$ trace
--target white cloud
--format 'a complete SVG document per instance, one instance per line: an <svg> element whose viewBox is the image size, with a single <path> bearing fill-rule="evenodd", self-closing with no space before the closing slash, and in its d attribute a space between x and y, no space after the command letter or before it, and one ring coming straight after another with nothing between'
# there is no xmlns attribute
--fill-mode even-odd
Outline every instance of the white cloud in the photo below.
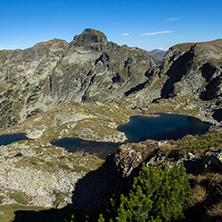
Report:
<svg viewBox="0 0 222 222"><path fill-rule="evenodd" d="M129 36L129 33L122 33L123 36Z"/></svg>
<svg viewBox="0 0 222 222"><path fill-rule="evenodd" d="M174 17L170 18L167 18L167 21L175 21L181 19L178 17Z"/></svg>
<svg viewBox="0 0 222 222"><path fill-rule="evenodd" d="M145 36L155 35L162 34L171 33L175 31L158 31L158 32L144 33L140 35Z"/></svg>

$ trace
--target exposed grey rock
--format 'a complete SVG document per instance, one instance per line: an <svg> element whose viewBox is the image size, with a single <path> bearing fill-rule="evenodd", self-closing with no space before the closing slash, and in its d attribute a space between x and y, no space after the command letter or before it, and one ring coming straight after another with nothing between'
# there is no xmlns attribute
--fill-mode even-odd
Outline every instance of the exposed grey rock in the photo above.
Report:
<svg viewBox="0 0 222 222"><path fill-rule="evenodd" d="M2 204L18 203L10 197L10 193L16 193L28 197L27 205L49 207L62 207L68 204L72 203L73 191L75 190L75 186L79 179L83 178L87 172L75 169L79 167L88 167L88 168L97 166L93 166L94 160L97 165L95 157L87 156L81 157L81 154L73 154L69 153L62 148L55 147L54 148L50 145L40 147L33 141L23 141L25 142L15 143L5 146L1 146L0 153L0 189L1 197L3 197ZM16 156L19 152L23 155ZM93 163L89 163L92 159ZM98 158L98 164L100 161Z"/></svg>
<svg viewBox="0 0 222 222"><path fill-rule="evenodd" d="M56 107L70 101L101 101L106 102L112 99L123 98L126 92L149 79L149 73L146 71L155 66L155 64L152 59L146 51L136 48L132 48L125 46L119 46L112 42L108 42L106 36L101 32L91 29L86 29L79 35L75 36L73 42L69 43L62 40L56 39L46 42L37 44L31 48L24 50L6 50L0 51L0 78L1 82L0 103L0 128L4 129L14 125L28 118Z"/></svg>
<svg viewBox="0 0 222 222"><path fill-rule="evenodd" d="M222 70L219 64L222 58L222 40L219 39L215 41L204 43L190 44L185 44L177 45L169 49L168 53L166 54L165 61L160 72L162 76L167 74L168 78L165 83L161 92L161 97L182 96L187 96L195 98L199 98L207 100L219 97L221 95L220 88L221 81L219 76L221 76Z"/></svg>
<svg viewBox="0 0 222 222"><path fill-rule="evenodd" d="M221 171L222 167L222 149L218 149L220 150L213 150L209 151L206 153L205 153L204 157L204 161L205 167L213 168L214 170Z"/></svg>

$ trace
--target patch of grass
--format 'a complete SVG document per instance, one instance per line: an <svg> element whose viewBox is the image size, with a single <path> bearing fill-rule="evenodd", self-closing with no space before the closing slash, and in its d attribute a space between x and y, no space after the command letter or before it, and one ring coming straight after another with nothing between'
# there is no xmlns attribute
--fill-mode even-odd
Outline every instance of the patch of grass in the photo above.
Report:
<svg viewBox="0 0 222 222"><path fill-rule="evenodd" d="M25 210L29 211L34 210L38 211L47 209L46 208L40 207L34 207L24 206L16 204L12 204L10 205L6 205L0 206L0 211L1 211L4 213L0 215L0 221L3 222L10 222L14 220L16 210L17 211Z"/></svg>
<svg viewBox="0 0 222 222"><path fill-rule="evenodd" d="M10 198L15 200L16 202L20 204L24 204L24 205L28 203L29 202L25 200L23 196L19 193L12 193L11 195L10 193Z"/></svg>
<svg viewBox="0 0 222 222"><path fill-rule="evenodd" d="M207 179L209 182L210 186L214 187L219 186L222 184L222 175L221 173L217 173L209 172L207 175Z"/></svg>
<svg viewBox="0 0 222 222"><path fill-rule="evenodd" d="M207 192L206 188L200 185L196 185L192 190L192 194L189 200L188 201L190 206L193 206L203 202L207 197Z"/></svg>
<svg viewBox="0 0 222 222"><path fill-rule="evenodd" d="M68 170L71 169L67 166L68 165L62 164L57 165L61 168Z"/></svg>
<svg viewBox="0 0 222 222"><path fill-rule="evenodd" d="M54 166L52 162L46 162L47 166L52 167Z"/></svg>
<svg viewBox="0 0 222 222"><path fill-rule="evenodd" d="M37 165L37 163L33 161L31 161L29 162L33 165Z"/></svg>
<svg viewBox="0 0 222 222"><path fill-rule="evenodd" d="M2 200L4 199L1 195L0 197L0 204L2 204Z"/></svg>
<svg viewBox="0 0 222 222"><path fill-rule="evenodd" d="M169 158L174 157L183 157L187 152L191 152L195 154L195 155L202 156L203 152L204 152L209 149L217 149L222 148L222 133L220 132L208 132L202 135L195 135L197 136L188 135L181 139L176 141L170 140L168 144L162 147L159 152L162 155L168 156Z"/></svg>
<svg viewBox="0 0 222 222"><path fill-rule="evenodd" d="M207 211L208 215L212 217L222 217L222 201L218 203L213 205L210 207L209 208Z"/></svg>
<svg viewBox="0 0 222 222"><path fill-rule="evenodd" d="M63 193L55 191L56 190L53 190L53 194L54 194L56 198L53 203L53 206L56 207L57 207L60 202L64 199L64 197Z"/></svg>
<svg viewBox="0 0 222 222"><path fill-rule="evenodd" d="M222 133L218 132L209 132L211 133L206 133L198 137L191 136L187 136L177 142L177 143L181 149L185 150L190 151L197 149L204 149L208 148L215 147L219 146L222 142Z"/></svg>
<svg viewBox="0 0 222 222"><path fill-rule="evenodd" d="M83 172L81 171L85 172L89 172L90 170L90 169L83 166L77 165L73 165L74 169L73 171L78 172Z"/></svg>

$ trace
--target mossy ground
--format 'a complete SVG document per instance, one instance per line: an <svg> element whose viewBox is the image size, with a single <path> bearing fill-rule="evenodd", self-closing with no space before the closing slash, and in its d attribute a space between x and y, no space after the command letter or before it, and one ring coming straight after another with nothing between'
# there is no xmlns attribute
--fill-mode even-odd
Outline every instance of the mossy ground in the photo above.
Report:
<svg viewBox="0 0 222 222"><path fill-rule="evenodd" d="M3 212L1 213L0 214L0 221L3 222L12 222L14 219L16 210L17 211L36 211L45 210L49 208L35 207L27 206L16 204L10 204L12 205L8 205L0 206L0 212Z"/></svg>
<svg viewBox="0 0 222 222"><path fill-rule="evenodd" d="M43 145L39 143L34 141L29 140L27 141L20 141L13 144L15 145L8 145L6 150L7 150L4 154L4 158L9 161L13 161L14 166L18 168L21 167L35 167L35 169L47 171L51 172L55 172L61 168L69 171L76 172L81 172L86 173L92 170L96 169L104 163L104 160L101 159L94 155L87 154L83 154L78 152L74 153L70 153L61 148L55 146L49 145ZM22 155L18 157L14 157L18 153Z"/></svg>
<svg viewBox="0 0 222 222"><path fill-rule="evenodd" d="M25 121L6 131L2 132L2 134L11 133L27 132L28 136L30 132L36 134L36 141L40 142L45 144L56 138L71 137L80 138L90 140L102 141L104 137L119 133L116 129L117 126L125 123L129 120L129 116L133 114L140 113L136 110L125 109L122 107L116 107L107 105L100 103L88 103L70 102L70 103L48 111L44 113L28 119Z"/></svg>

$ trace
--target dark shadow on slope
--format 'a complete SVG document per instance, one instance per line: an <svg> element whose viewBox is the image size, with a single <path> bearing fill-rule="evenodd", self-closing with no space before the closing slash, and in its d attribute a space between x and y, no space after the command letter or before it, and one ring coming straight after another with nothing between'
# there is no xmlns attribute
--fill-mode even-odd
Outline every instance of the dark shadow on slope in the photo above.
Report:
<svg viewBox="0 0 222 222"><path fill-rule="evenodd" d="M218 110L214 110L213 118L219 122L222 121L222 109L216 109Z"/></svg>
<svg viewBox="0 0 222 222"><path fill-rule="evenodd" d="M107 190L107 172L109 171L108 167L113 167L109 170L118 174L117 170L116 170L112 155L107 157L108 161L106 161L99 169L90 172L77 182L75 186L75 190L73 192L73 198L72 196L73 203L61 209L55 209L39 211L15 211L15 218L13 222L63 222L67 215L71 215L74 210L89 210L98 207L104 203L110 198L112 194L112 190ZM118 183L118 179L113 177L109 182L113 180L113 183Z"/></svg>
<svg viewBox="0 0 222 222"><path fill-rule="evenodd" d="M12 221L15 222L64 222L63 217L64 219L65 215L70 214L71 211L68 206L62 209L55 209L39 211L16 211L15 214L15 219Z"/></svg>
<svg viewBox="0 0 222 222"><path fill-rule="evenodd" d="M174 61L170 68L166 73L166 74L169 78L168 79L165 83L161 91L161 97L165 98L169 98L170 97L175 96L174 88L175 90L174 84L177 82L181 81L182 77L186 75L193 61L194 55L192 51L193 50L189 51L188 51Z"/></svg>
<svg viewBox="0 0 222 222"><path fill-rule="evenodd" d="M103 200L103 195L104 191L106 188L106 171L104 165L103 166L98 169L99 170L89 172L86 176L79 180L75 186L75 190L73 191L73 195L72 199L73 203L73 208L79 210L89 210L96 207L100 206Z"/></svg>
<svg viewBox="0 0 222 222"><path fill-rule="evenodd" d="M132 88L126 92L125 91L124 95L127 96L144 88L144 87L149 81L148 80L143 83L139 84L136 86Z"/></svg>

